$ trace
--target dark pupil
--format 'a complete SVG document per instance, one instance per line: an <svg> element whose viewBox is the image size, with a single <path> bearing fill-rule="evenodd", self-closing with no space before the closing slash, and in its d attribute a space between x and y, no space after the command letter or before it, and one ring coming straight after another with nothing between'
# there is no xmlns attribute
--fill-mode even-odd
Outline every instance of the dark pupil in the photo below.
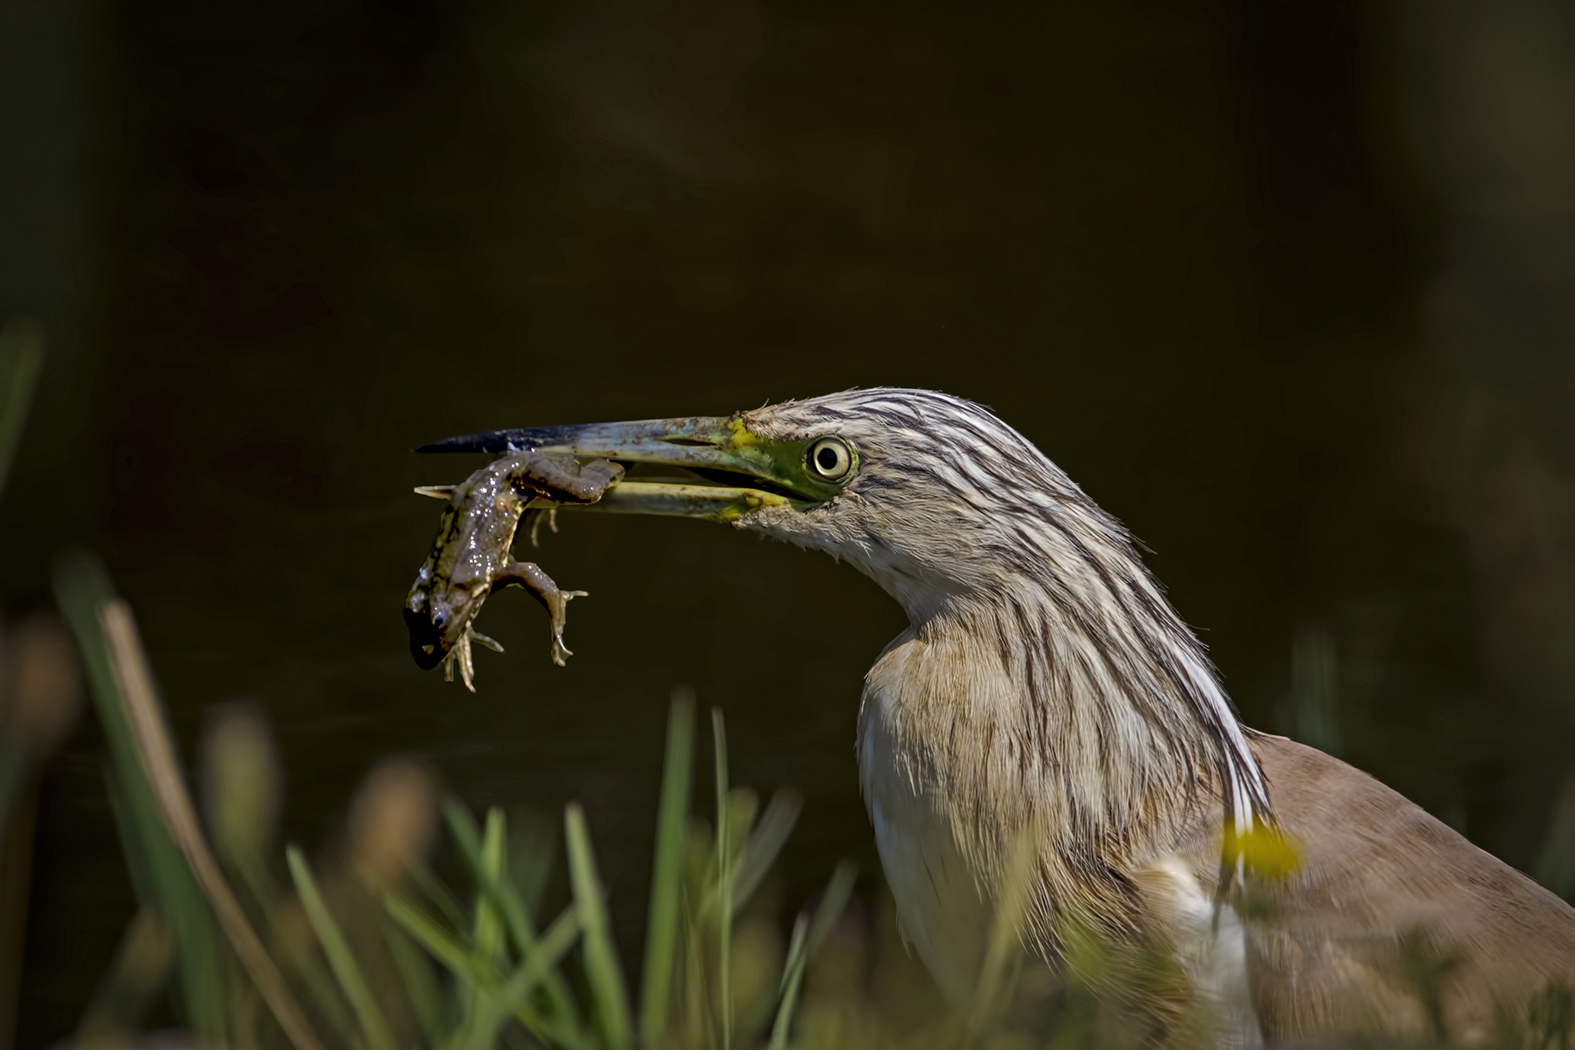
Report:
<svg viewBox="0 0 1575 1050"><path fill-rule="evenodd" d="M837 466L838 458L836 451L829 447L823 447L817 454L817 462L822 469L829 472Z"/></svg>

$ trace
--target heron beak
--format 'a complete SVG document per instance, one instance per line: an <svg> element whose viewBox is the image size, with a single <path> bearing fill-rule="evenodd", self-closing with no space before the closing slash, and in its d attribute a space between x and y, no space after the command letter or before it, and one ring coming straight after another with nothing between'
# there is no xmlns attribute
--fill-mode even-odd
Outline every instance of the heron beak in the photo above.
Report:
<svg viewBox="0 0 1575 1050"><path fill-rule="evenodd" d="M672 479L643 474L616 484L596 503L583 508L615 513L680 516L730 523L751 512L773 506L808 508L830 497L831 491L822 492L802 471L807 442L774 440L755 435L737 415L729 417L697 417L503 430L444 439L418 448L419 453L476 452L503 454L533 451L681 469L689 474Z"/></svg>

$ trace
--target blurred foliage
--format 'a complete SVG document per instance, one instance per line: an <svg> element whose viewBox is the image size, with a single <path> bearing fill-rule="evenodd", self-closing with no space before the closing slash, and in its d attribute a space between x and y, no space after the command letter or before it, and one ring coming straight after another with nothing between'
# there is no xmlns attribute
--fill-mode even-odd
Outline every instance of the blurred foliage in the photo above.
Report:
<svg viewBox="0 0 1575 1050"><path fill-rule="evenodd" d="M278 849L282 772L266 719L253 707L229 704L211 712L198 756L206 828L180 815L192 807L150 670L127 611L94 558L81 554L62 562L56 578L60 602L77 634L115 759L109 786L142 903L76 1032L76 1045L88 1050L181 1044L196 1046L468 1050L534 1047L574 1050L782 1048L977 1048L977 1050L1236 1046L1239 1021L1194 992L1177 958L1158 944L1116 945L1070 915L1054 931L1064 961L1054 973L1024 952L1019 932L1028 912L1039 842L1031 826L1021 835L1005 876L972 1008L960 1014L939 1001L935 986L901 947L889 914L874 933L850 911L855 870L844 862L782 943L772 873L801 809L796 792L780 791L763 805L755 791L731 784L724 720L716 708L711 719L716 809L710 820L693 814L694 697L678 690L670 709L641 972L634 982L625 974L585 813L577 803L565 807L561 838L547 826L491 806L480 818L456 798L442 799L430 769L406 758L386 759L368 774L352 802L343 840L312 859L296 844ZM1567 1047L1575 1021L1568 990L1558 985L1536 1000L1529 1018L1504 1027L1504 1047ZM1419 937L1400 940L1403 971L1434 1025L1426 1046L1448 1045L1437 993L1454 964ZM167 991L182 1030L149 1033L143 1019ZM549 903L560 844L567 868L567 901ZM242 887L238 922L224 919L234 884ZM440 823L446 831L447 850L434 852ZM211 843L221 863L204 876Z"/></svg>
<svg viewBox="0 0 1575 1050"><path fill-rule="evenodd" d="M690 814L694 733L693 698L680 692L671 710L639 995L632 995L616 947L584 812L570 804L562 821L570 898L555 914L545 903L556 837L491 807L480 821L456 799L441 804L441 817L461 874L458 892L436 875L427 858L439 819L436 784L425 767L397 758L378 765L357 792L344 841L315 865L299 847L286 848L283 878L275 844L281 776L266 721L253 709L234 705L212 712L200 755L207 832L227 872L244 890L246 915L305 1008L309 1044L384 1050L416 1044L459 1050L532 1045L565 1048L788 1046L844 1047L1019 1046L1045 1023L1048 985L1022 982L1013 910L1003 910L977 1008L966 1020L936 1006L933 985L911 964L896 964L887 934L873 943L858 921L843 918L854 885L852 865L840 865L815 906L801 912L785 947L778 933L768 878L801 808L795 792L780 792L763 806L753 790L730 785L725 730L720 710L712 716L717 811L710 823ZM296 1045L213 920L213 889L185 866L206 844L189 841L154 784L182 779L138 733L132 680L152 676L139 649L130 668L106 635L108 610L119 604L95 561L80 555L63 563L57 577L60 600L78 634L115 757L112 781L121 833L144 902L78 1028L78 1046L107 1048L137 1041L147 1010L169 984L178 1017L201 1044L247 1047ZM1062 988L1060 1044L1138 1045L1141 1032L1087 991L1110 982L1098 946L1083 937L1077 981Z"/></svg>
<svg viewBox="0 0 1575 1050"><path fill-rule="evenodd" d="M15 1037L18 994L21 987L25 932L29 913L37 783L44 766L73 727L82 703L79 670L69 635L54 616L36 616L15 625L0 625L0 1050L9 1050ZM0 325L0 498L4 497L8 470L27 422L46 349L40 324L31 319L12 319Z"/></svg>
<svg viewBox="0 0 1575 1050"><path fill-rule="evenodd" d="M714 717L719 800L714 833L689 815L693 702L680 696L672 707L642 993L636 1008L622 973L583 810L571 804L563 820L571 899L553 918L541 918L553 847L528 826L511 834L504 811L491 808L481 824L458 801L446 801L441 812L470 890L455 894L426 865L438 815L435 783L427 769L403 760L386 760L369 775L353 803L347 837L319 879L305 853L292 845L285 852L288 883L280 879L275 840L281 778L266 722L253 710L236 706L213 713L201 756L208 832L226 869L245 890L245 911L294 987L310 1005L310 1022L330 1044L386 1050L416 1042L459 1050L511 1044L507 1031L555 1048L632 1047L637 1029L646 1046L786 1045L807 962L831 932L852 890L852 868L839 868L817 907L801 916L785 956L770 917L750 910L800 809L796 795L778 794L762 809L753 791L727 786L725 737L719 712ZM286 1037L212 919L210 887L199 889L180 852L192 853L149 782L181 773L161 769L127 714L127 680L99 621L115 598L96 563L80 555L62 564L58 577L60 600L78 634L112 747L120 829L144 903L78 1031L82 1045L111 1047L133 1037L152 999L173 975L178 1015L200 1041L215 1046L287 1046ZM582 965L566 965L576 949Z"/></svg>
<svg viewBox="0 0 1575 1050"><path fill-rule="evenodd" d="M28 416L44 357L43 327L34 319L15 318L0 325L0 491L4 490L5 482Z"/></svg>

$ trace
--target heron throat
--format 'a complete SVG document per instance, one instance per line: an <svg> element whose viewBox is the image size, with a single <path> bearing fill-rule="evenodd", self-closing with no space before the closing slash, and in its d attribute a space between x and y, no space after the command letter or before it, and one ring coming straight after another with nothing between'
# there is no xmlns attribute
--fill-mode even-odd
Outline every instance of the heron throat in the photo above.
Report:
<svg viewBox="0 0 1575 1050"><path fill-rule="evenodd" d="M861 734L877 716L889 731L898 775L943 800L938 804L959 815L959 839L977 836L979 857L1001 856L987 841L1031 821L1043 826L1069 855L1097 842L1113 866L1124 868L1166 848L1175 829L1195 823L1209 808L1223 814L1226 861L1235 869L1260 830L1273 825L1267 789L1246 735L1199 641L1175 612L1120 530L1101 520L1011 531L991 541L925 548L912 535L804 526L802 516L757 516L749 525L799 545L822 550L861 569L905 608L911 626L888 647L867 678Z"/></svg>

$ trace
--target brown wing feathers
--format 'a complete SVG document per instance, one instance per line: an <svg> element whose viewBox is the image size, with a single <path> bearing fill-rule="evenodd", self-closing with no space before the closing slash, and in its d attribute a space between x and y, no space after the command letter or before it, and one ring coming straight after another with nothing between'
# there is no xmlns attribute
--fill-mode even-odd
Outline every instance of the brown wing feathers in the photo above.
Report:
<svg viewBox="0 0 1575 1050"><path fill-rule="evenodd" d="M1474 845L1401 795L1343 762L1284 738L1258 735L1253 742L1283 830L1299 853L1297 870L1266 893L1248 926L1249 967L1260 1020L1267 1036L1386 1034L1472 1043L1490 1040L1505 1027L1531 1024L1532 1003L1575 985L1575 909L1521 873Z"/></svg>

